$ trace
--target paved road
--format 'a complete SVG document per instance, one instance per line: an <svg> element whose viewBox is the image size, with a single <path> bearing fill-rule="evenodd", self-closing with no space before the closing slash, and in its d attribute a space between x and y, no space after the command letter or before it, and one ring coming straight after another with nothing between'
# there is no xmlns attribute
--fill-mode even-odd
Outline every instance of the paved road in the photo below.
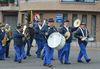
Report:
<svg viewBox="0 0 100 69"><path fill-rule="evenodd" d="M78 48L72 47L71 49L70 60L72 64L70 65L66 65L62 64L64 65L60 64L60 63L57 58L57 52L55 49L55 56L54 57L56 60L52 62L54 66L52 68L51 69L100 69L100 49L94 48L90 48L86 49L88 50L89 57L90 56L92 59L91 63L87 64L88 63L81 64L83 63L77 63L77 61L76 61L79 50ZM35 53L36 49L37 48L32 48L31 52L32 56L31 57L27 57L27 59L22 61L22 63L20 64L13 61L14 59L14 50L12 47L10 50L10 58L8 58L4 61L0 61L0 69L50 69L50 68L46 67L45 68L42 64L42 60L38 58L37 59Z"/></svg>

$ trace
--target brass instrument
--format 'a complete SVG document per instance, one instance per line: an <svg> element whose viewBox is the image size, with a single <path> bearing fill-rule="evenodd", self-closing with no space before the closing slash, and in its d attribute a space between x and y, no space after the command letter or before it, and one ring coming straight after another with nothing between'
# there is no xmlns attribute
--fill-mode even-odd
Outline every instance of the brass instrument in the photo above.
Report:
<svg viewBox="0 0 100 69"><path fill-rule="evenodd" d="M7 41L7 37L6 32L2 41L2 46L5 46Z"/></svg>
<svg viewBox="0 0 100 69"><path fill-rule="evenodd" d="M28 26L24 25L23 30L23 34L25 34L25 31L27 27Z"/></svg>
<svg viewBox="0 0 100 69"><path fill-rule="evenodd" d="M73 27L79 27L81 23L81 20L79 19L77 19L75 20L73 25L75 26Z"/></svg>
<svg viewBox="0 0 100 69"><path fill-rule="evenodd" d="M66 32L64 35L66 40L68 40L70 36L70 32Z"/></svg>
<svg viewBox="0 0 100 69"><path fill-rule="evenodd" d="M21 39L23 39L23 41L25 41L27 37L26 30L27 26L25 25L24 25L22 30L23 32L21 33L25 36Z"/></svg>
<svg viewBox="0 0 100 69"><path fill-rule="evenodd" d="M5 32L7 36L7 40L9 40L11 38L12 34L10 27L7 29L5 27Z"/></svg>
<svg viewBox="0 0 100 69"><path fill-rule="evenodd" d="M24 35L23 40L23 41L27 39L30 39L30 36L29 31L27 25L25 25L23 26L23 30L22 34Z"/></svg>

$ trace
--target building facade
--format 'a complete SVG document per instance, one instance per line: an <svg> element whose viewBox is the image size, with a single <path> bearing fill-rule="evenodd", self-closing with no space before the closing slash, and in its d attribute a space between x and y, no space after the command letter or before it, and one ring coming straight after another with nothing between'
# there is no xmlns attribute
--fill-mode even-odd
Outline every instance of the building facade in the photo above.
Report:
<svg viewBox="0 0 100 69"><path fill-rule="evenodd" d="M22 16L20 17L24 19L20 19L22 20L20 21L25 23L26 22L25 19L25 15L27 12L28 11L32 10L33 12L33 17L35 14L36 13L40 14L41 19L47 19L51 17L55 19L55 22L57 26L62 23L61 20L62 19L66 20L65 19L71 20L70 21L71 25L73 26L74 21L78 18L80 19L87 24L87 28L88 28L90 33L90 37L93 37L94 39L94 41L100 42L100 35L99 37L100 31L100 26L99 28L100 24L100 1L98 0L20 0L20 9Z"/></svg>
<svg viewBox="0 0 100 69"><path fill-rule="evenodd" d="M13 30L17 24L18 14L18 8L17 3L18 5L17 0L16 1L14 0L0 0L0 22L5 24L8 23L12 28Z"/></svg>
<svg viewBox="0 0 100 69"><path fill-rule="evenodd" d="M100 0L19 0L19 5L16 10L15 8L13 11L14 13L15 11L18 17L18 21L15 23L23 23L21 24L27 23L26 18L26 14L30 11L32 10L33 14L33 16L37 13L39 14L41 19L46 19L51 18L51 17L55 19L56 26L59 26L63 21L61 20L66 20L67 18L70 22L73 27L73 25L74 21L78 18L80 19L87 24L87 28L88 28L90 33L90 37L93 37L94 39L94 41L99 42L100 42L100 35L99 37L100 31L100 26L99 28L100 24ZM4 24L6 20L4 19L8 19L9 21L10 17L9 20L7 17L3 17L3 19L1 18L4 14L1 13L5 13L7 12L3 10L1 11L0 9L0 19L3 20ZM15 3L16 5L18 1L16 0ZM9 12L9 13L11 12L12 15L12 11ZM12 7L14 7L13 5ZM18 14L19 12L19 16ZM16 19L17 21L17 18Z"/></svg>

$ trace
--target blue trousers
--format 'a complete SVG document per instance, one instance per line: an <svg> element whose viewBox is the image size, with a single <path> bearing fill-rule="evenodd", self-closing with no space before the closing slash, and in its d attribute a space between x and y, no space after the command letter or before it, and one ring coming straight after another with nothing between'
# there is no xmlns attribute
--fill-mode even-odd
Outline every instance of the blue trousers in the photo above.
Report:
<svg viewBox="0 0 100 69"><path fill-rule="evenodd" d="M79 44L80 49L79 56L78 55L78 60L81 60L84 55L85 60L88 60L89 58L86 51L86 44L82 43Z"/></svg>
<svg viewBox="0 0 100 69"><path fill-rule="evenodd" d="M54 51L54 49L49 47L47 43L45 43L45 48L44 49L45 51L43 60L43 64L51 64L52 59Z"/></svg>
<svg viewBox="0 0 100 69"><path fill-rule="evenodd" d="M58 50L58 59L63 62L64 60L64 63L68 63L69 61L70 48L70 43L65 43L64 47L62 49Z"/></svg>
<svg viewBox="0 0 100 69"><path fill-rule="evenodd" d="M36 50L37 57L40 57L41 55L41 53L44 47L45 42L40 40L36 40L37 45L38 47L37 48L37 52Z"/></svg>
<svg viewBox="0 0 100 69"><path fill-rule="evenodd" d="M23 46L22 51L22 57L26 57L25 46Z"/></svg>
<svg viewBox="0 0 100 69"><path fill-rule="evenodd" d="M5 58L5 54L6 46L2 46L1 42L0 44L0 60L4 60Z"/></svg>
<svg viewBox="0 0 100 69"><path fill-rule="evenodd" d="M24 46L22 46L14 45L15 53L15 61L22 61L20 60L24 57L26 57L25 50L24 51Z"/></svg>
<svg viewBox="0 0 100 69"><path fill-rule="evenodd" d="M2 50L2 44L0 42L0 58L1 56L2 52L1 54Z"/></svg>

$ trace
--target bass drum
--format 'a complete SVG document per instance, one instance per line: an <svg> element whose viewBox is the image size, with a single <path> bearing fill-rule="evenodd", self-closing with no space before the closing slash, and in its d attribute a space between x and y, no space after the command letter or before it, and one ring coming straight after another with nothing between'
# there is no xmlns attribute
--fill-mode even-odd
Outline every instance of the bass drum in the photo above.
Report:
<svg viewBox="0 0 100 69"><path fill-rule="evenodd" d="M58 50L63 48L65 44L65 40L66 41L65 37L61 34L61 41L59 46L55 48Z"/></svg>
<svg viewBox="0 0 100 69"><path fill-rule="evenodd" d="M58 50L62 48L63 48L63 47L65 43L65 39L63 35L62 36L59 32L55 32L53 33L49 36L49 37L47 41L48 42L48 46L51 48L54 48Z"/></svg>

